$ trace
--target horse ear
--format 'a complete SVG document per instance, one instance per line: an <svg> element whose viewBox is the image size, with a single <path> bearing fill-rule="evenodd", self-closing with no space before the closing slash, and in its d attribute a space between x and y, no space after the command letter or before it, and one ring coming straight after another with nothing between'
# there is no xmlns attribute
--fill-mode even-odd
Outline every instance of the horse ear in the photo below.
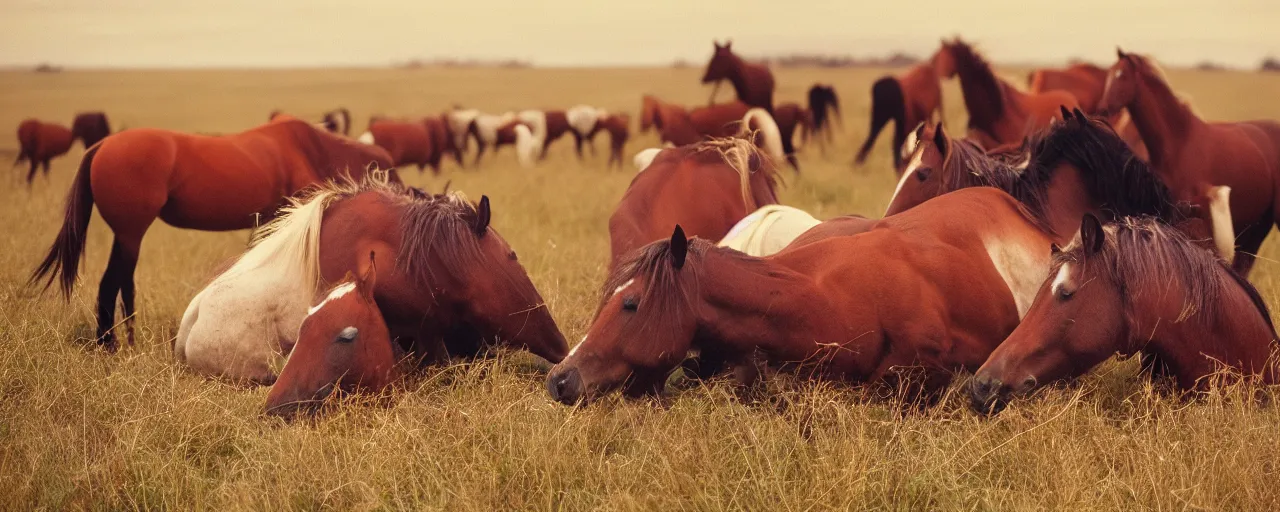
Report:
<svg viewBox="0 0 1280 512"><path fill-rule="evenodd" d="M727 50L731 49L732 41L731 39L727 39L723 47L726 51Z"/></svg>
<svg viewBox="0 0 1280 512"><path fill-rule="evenodd" d="M1126 53L1118 46L1117 45L1116 50L1118 59L1126 59L1127 57Z"/></svg>
<svg viewBox="0 0 1280 512"><path fill-rule="evenodd" d="M448 194L451 184L452 179L448 180L447 180L445 184L441 193L443 195Z"/></svg>
<svg viewBox="0 0 1280 512"><path fill-rule="evenodd" d="M490 201L487 195L483 195L480 201L476 208L476 216L472 226L474 231L477 236L482 236L486 233L490 223L491 217Z"/></svg>
<svg viewBox="0 0 1280 512"><path fill-rule="evenodd" d="M670 251L673 267L678 270L682 268L686 259L688 248L688 240L682 227L677 223L670 241Z"/></svg>
<svg viewBox="0 0 1280 512"><path fill-rule="evenodd" d="M1082 220L1081 231L1081 238L1086 254L1096 254L1102 249L1105 238L1105 232L1099 219L1091 213L1086 213Z"/></svg>
<svg viewBox="0 0 1280 512"><path fill-rule="evenodd" d="M1078 107L1073 108L1073 112L1076 118L1083 122L1088 120L1088 118L1084 112Z"/></svg>
<svg viewBox="0 0 1280 512"><path fill-rule="evenodd" d="M945 128L941 122L938 122L935 128L934 139L934 143L941 154L946 155L949 150L949 141L945 132Z"/></svg>
<svg viewBox="0 0 1280 512"><path fill-rule="evenodd" d="M357 288L365 299L372 301L377 279L375 252L370 250L370 258L368 268L361 274L357 280Z"/></svg>
<svg viewBox="0 0 1280 512"><path fill-rule="evenodd" d="M1072 119L1073 115L1072 111L1067 108L1066 105L1060 105L1061 116L1064 121Z"/></svg>

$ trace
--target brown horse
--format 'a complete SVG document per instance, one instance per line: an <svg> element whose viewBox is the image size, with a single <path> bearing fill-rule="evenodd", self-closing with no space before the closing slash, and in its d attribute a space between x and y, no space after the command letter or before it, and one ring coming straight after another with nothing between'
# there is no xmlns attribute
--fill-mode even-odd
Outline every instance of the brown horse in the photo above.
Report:
<svg viewBox="0 0 1280 512"><path fill-rule="evenodd" d="M741 219L761 206L777 203L777 176L773 161L744 139L727 138L706 141L695 144L662 150L647 167L634 178L609 220L611 247L610 270L614 269L621 260L636 249L668 235L676 224L686 226L690 235L718 241Z"/></svg>
<svg viewBox="0 0 1280 512"><path fill-rule="evenodd" d="M69 130L61 125L46 123L33 119L23 120L18 129L19 153L13 165L16 166L24 161L29 162L30 168L27 177L28 186L32 185L38 166L42 166L45 176L49 173L51 160L68 152L75 140L80 139L86 150L110 134L110 128L105 114L98 112L77 114L73 122L73 127Z"/></svg>
<svg viewBox="0 0 1280 512"><path fill-rule="evenodd" d="M380 383L382 374L396 361L390 355L402 349L425 362L446 361L452 356L473 357L480 354L488 341L497 340L508 346L527 349L552 363L562 360L568 349L563 336L511 247L490 225L491 211L487 196L474 205L459 194L430 195L397 184L365 179L358 187L350 188L326 210L317 250L322 280L335 282L348 273L365 276L373 258L385 265L372 293L392 338L399 343L390 351L384 350L347 357L346 349L329 337L329 342L306 346L300 339L273 388L268 411L291 412L287 404L323 399L338 382L358 382L371 378ZM297 372L299 380L292 379L290 367L311 369ZM325 365L337 361L342 363L338 371Z"/></svg>
<svg viewBox="0 0 1280 512"><path fill-rule="evenodd" d="M1026 394L1044 385L1081 375L1117 353L1128 356L1137 353L1151 356L1169 371L1181 389L1205 389L1222 366L1269 384L1280 383L1280 369L1270 358L1277 353L1276 334L1267 306L1256 289L1218 258L1198 247L1181 233L1151 218L1125 218L1105 228L1095 216L1085 215L1079 235L1070 246L1055 255L1050 278L1043 283L1025 319L999 347L976 374L970 391L972 408L984 414L999 412L1012 396Z"/></svg>
<svg viewBox="0 0 1280 512"><path fill-rule="evenodd" d="M1064 245L1073 238L1080 219L1087 212L1113 219L1133 215L1151 215L1181 227L1201 238L1212 238L1220 250L1229 255L1232 241L1229 226L1216 225L1189 204L1179 204L1160 178L1140 159L1136 158L1122 139L1102 120L1090 118L1078 110L1062 112L1064 121L1027 141L1018 151L998 156L985 153L971 141L950 139L941 124L934 127L922 126L917 131L918 143L886 212L886 217L905 211L933 197L966 187L990 186L1006 191L1018 199L1038 216L1046 219L1056 243Z"/></svg>
<svg viewBox="0 0 1280 512"><path fill-rule="evenodd" d="M1032 93L1042 93L1055 90L1068 92L1076 98L1082 111L1090 115L1096 115L1103 95L1107 77L1107 70L1088 63L1077 63L1063 69L1037 69L1028 76L1028 91ZM1126 111L1123 110L1110 116L1107 121L1130 146L1135 154L1145 160L1148 156L1145 145Z"/></svg>
<svg viewBox="0 0 1280 512"><path fill-rule="evenodd" d="M569 405L620 389L629 396L660 392L667 376L693 349L703 358L750 368L758 354L771 364L789 366L804 375L903 385L904 396L928 401L944 388L957 370L978 368L996 346L1016 327L1048 270L1051 243L1015 199L996 189L974 188L942 196L908 213L879 221L873 229L854 236L837 236L785 250L770 257L756 258L694 238L690 240L678 226L672 236L636 251L610 273L597 313L585 339L549 375L546 386L552 398ZM738 375L751 379L750 369Z"/></svg>
<svg viewBox="0 0 1280 512"><path fill-rule="evenodd" d="M885 76L876 81L872 88L872 109L870 130L855 159L856 166L863 164L883 127L890 121L894 121L894 132L892 149L895 171L902 168L902 149L909 131L921 124L933 121L936 113L941 120L942 111L941 79L955 77L956 70L951 51L947 48L947 43L943 41L943 46L926 62L912 68L905 73L897 76Z"/></svg>
<svg viewBox="0 0 1280 512"><path fill-rule="evenodd" d="M805 142L811 137L815 140L825 149L826 145L834 142L833 122L842 125L841 115L838 97L833 86L821 84L815 84L808 90L808 109L811 122L811 128L805 132Z"/></svg>
<svg viewBox="0 0 1280 512"><path fill-rule="evenodd" d="M610 152L608 165L621 167L623 163L623 153L630 134L629 124L631 119L628 114L620 112L609 112L599 108L581 105L569 109L566 114L575 138L575 150L580 160L583 156L582 148L585 143L591 150L594 157L595 151L593 143L596 135L602 131L608 133L610 140Z"/></svg>
<svg viewBox="0 0 1280 512"><path fill-rule="evenodd" d="M1112 67L1100 107L1105 113L1127 108L1149 151L1151 166L1169 187L1176 198L1206 208L1210 205L1214 187L1224 185L1231 189L1230 216L1238 244L1233 266L1241 275L1247 275L1254 262L1257 251L1275 223L1279 220L1276 201L1280 178L1280 124L1273 121L1254 121L1234 123L1205 122L1175 95L1160 69L1147 58L1118 50L1118 62Z"/></svg>
<svg viewBox="0 0 1280 512"><path fill-rule="evenodd" d="M731 46L733 41L729 40L723 46L713 41L714 52L706 67L701 83L706 84L715 83L708 104L714 105L715 96L722 82L727 79L732 85L739 101L751 107L762 108L771 115L776 116L773 98L775 87L774 76L766 65L749 63L733 52ZM787 157L788 164L795 170L799 170L798 162L794 155L793 141L784 137L782 141L784 153ZM783 129L793 133L794 127Z"/></svg>
<svg viewBox="0 0 1280 512"><path fill-rule="evenodd" d="M967 138L971 138L984 148L992 148L1005 144L1019 142L1026 136L1046 127L1055 119L1060 119L1059 114L1062 107L1073 109L1078 107L1079 103L1071 94L1064 91L1051 91L1043 93L1024 93L996 76L987 61L966 43L957 39L944 45L944 49L951 54L955 68L960 80L966 107L969 113L968 132Z"/></svg>
<svg viewBox="0 0 1280 512"><path fill-rule="evenodd" d="M321 122L315 125L331 133L338 134L345 136L350 136L351 116L349 110L344 107L341 107L324 113L321 117ZM274 121L279 117L286 114L278 109L269 113L268 121Z"/></svg>
<svg viewBox="0 0 1280 512"><path fill-rule="evenodd" d="M435 160L433 172L439 175L439 153L434 146L432 136L424 120L410 121L383 119L377 119L370 122L369 133L374 144L386 150L391 157L395 168L407 165L416 165L420 173Z"/></svg>
<svg viewBox="0 0 1280 512"><path fill-rule="evenodd" d="M760 114L752 114L753 107L741 102L731 102L686 110L684 107L665 102L650 95L642 96L641 120L640 124L642 133L653 127L657 129L661 141L678 146L694 144L712 138L722 138L738 136L745 131L762 130L757 144L765 148L776 144L775 158L787 160L794 170L799 170L793 154L787 153L787 138L782 136L784 128L769 114L767 123ZM803 115L795 115L788 118L789 125L785 129L790 133L794 133L796 124L805 120ZM771 138L776 130L778 139ZM748 121L749 116L755 118L755 122ZM761 109L756 112L765 112Z"/></svg>
<svg viewBox="0 0 1280 512"><path fill-rule="evenodd" d="M46 288L59 278L64 296L69 297L76 280L94 203L115 236L110 257L97 294L98 342L112 352L117 346L113 332L117 296L122 297L126 325L132 326L135 292L133 276L144 234L157 218L174 227L213 231L245 229L272 218L288 196L317 181L347 175L361 177L368 165L391 166L391 160L384 150L329 133L286 115L268 124L237 134L217 138L155 129L133 129L110 136L86 152L68 196L64 223L51 249L32 276L32 283L47 277ZM130 327L129 340L132 344L134 332Z"/></svg>

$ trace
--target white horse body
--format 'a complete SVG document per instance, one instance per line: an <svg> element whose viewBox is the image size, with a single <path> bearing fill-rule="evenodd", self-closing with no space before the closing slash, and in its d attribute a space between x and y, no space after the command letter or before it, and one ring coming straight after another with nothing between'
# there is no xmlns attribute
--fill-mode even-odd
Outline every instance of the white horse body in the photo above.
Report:
<svg viewBox="0 0 1280 512"><path fill-rule="evenodd" d="M538 110L527 110L517 113L516 118L525 126L527 126L530 132L532 143L536 145L536 152L533 154L534 158L541 157L541 149L544 147L548 132L545 112ZM519 147L519 133L517 130L517 147Z"/></svg>
<svg viewBox="0 0 1280 512"><path fill-rule="evenodd" d="M508 112L500 115L484 114L479 114L473 119L476 129L476 135L480 140L486 144L493 144L497 139L497 133L499 128L516 119L516 115L512 112Z"/></svg>
<svg viewBox="0 0 1280 512"><path fill-rule="evenodd" d="M566 110L566 119L570 127L579 135L585 137L595 130L596 126L599 121L607 116L607 112L603 109L586 105L577 105Z"/></svg>
<svg viewBox="0 0 1280 512"><path fill-rule="evenodd" d="M201 374L250 384L271 384L276 379L271 367L292 349L300 325L314 297L319 279L317 251L323 212L332 193L320 192L305 203L295 203L284 210L278 218L262 227L254 245L194 297L184 313L173 348L175 358Z"/></svg>
<svg viewBox="0 0 1280 512"><path fill-rule="evenodd" d="M717 245L734 249L749 255L759 257L768 256L779 252L802 234L821 222L805 211L785 205L772 204L762 207L745 217L735 225Z"/></svg>

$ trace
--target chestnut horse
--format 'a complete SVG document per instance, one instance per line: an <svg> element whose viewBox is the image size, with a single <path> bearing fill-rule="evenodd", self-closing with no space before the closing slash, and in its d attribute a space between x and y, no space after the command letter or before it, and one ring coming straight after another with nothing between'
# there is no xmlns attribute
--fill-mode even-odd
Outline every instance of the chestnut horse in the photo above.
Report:
<svg viewBox="0 0 1280 512"><path fill-rule="evenodd" d="M1043 283L1025 319L995 351L976 374L970 392L972 408L984 414L999 412L1014 395L1025 395L1039 387L1081 375L1117 353L1128 356L1139 352L1161 364L1183 390L1206 389L1223 366L1238 374L1270 384L1280 383L1280 369L1271 358L1278 352L1277 337L1267 306L1256 289L1217 257L1195 245L1185 235L1152 218L1125 218L1104 227L1096 217L1085 215L1078 238L1053 258L1052 277Z"/></svg>
<svg viewBox="0 0 1280 512"><path fill-rule="evenodd" d="M662 150L632 181L609 220L611 250L609 270L613 270L622 259L636 249L668 235L676 224L687 226L689 234L712 240L721 240L738 221L761 206L777 203L777 175L773 162L747 140L728 138L709 140L695 144Z"/></svg>
<svg viewBox="0 0 1280 512"><path fill-rule="evenodd" d="M383 119L375 119L370 122L368 135L374 144L385 149L390 156L395 167L401 167L407 165L416 165L420 173L429 165L433 168L433 174L439 174L440 156L443 152L443 148L436 149L435 145L436 141L424 120L410 121ZM362 134L361 140L366 139Z"/></svg>
<svg viewBox="0 0 1280 512"><path fill-rule="evenodd" d="M785 153L787 147L786 140L781 134L783 129L774 118L762 109L754 109L741 102L732 102L687 110L680 106L668 103L646 94L642 98L641 127L642 133L652 126L658 130L661 141L677 146L695 144L710 138L734 137L753 130L761 130L758 145L769 148L772 157L778 160L786 159L798 173L798 168L792 155ZM798 116L789 120L795 122L800 120ZM790 129L794 134L794 125Z"/></svg>
<svg viewBox="0 0 1280 512"><path fill-rule="evenodd" d="M391 355L401 348L425 363L447 361L451 356L472 357L479 355L491 339L511 347L524 348L553 363L562 360L568 349L562 334L513 250L490 224L491 210L487 196L474 205L459 194L430 195L392 183L366 180L357 188L348 190L326 210L317 251L322 281L337 282L346 274L367 275L374 259L382 264L373 296L398 349L354 353L331 338L325 343L309 344L300 338L273 389L266 406L271 413L288 414L298 409L290 404L310 404L346 384L376 379L396 361Z"/></svg>
<svg viewBox="0 0 1280 512"><path fill-rule="evenodd" d="M944 49L951 54L962 88L965 104L969 114L967 138L974 139L982 148L992 148L1006 144L1019 142L1026 136L1046 127L1055 119L1060 119L1059 114L1062 107L1073 109L1078 107L1079 103L1070 93L1063 91L1050 91L1042 93L1025 93L996 76L987 62L967 43L957 39L944 45Z"/></svg>
<svg viewBox="0 0 1280 512"><path fill-rule="evenodd" d="M28 186L32 185L38 166L42 166L45 176L49 173L51 160L68 152L75 140L80 139L86 150L110 134L110 128L105 114L94 112L77 114L73 122L73 127L69 130L63 126L52 123L46 123L33 119L23 120L18 129L19 153L13 165L16 166L24 161L29 162L30 167L27 177Z"/></svg>
<svg viewBox="0 0 1280 512"><path fill-rule="evenodd" d="M1081 110L1090 115L1098 114L1098 107L1103 96L1107 75L1107 70L1089 63L1076 63L1064 69L1037 69L1028 76L1028 90L1032 93L1040 93L1056 90L1065 91L1073 95L1080 104ZM1145 160L1148 156L1146 148L1127 111L1122 110L1109 116L1108 122L1130 147L1137 156Z"/></svg>
<svg viewBox="0 0 1280 512"><path fill-rule="evenodd" d="M966 187L991 186L1008 192L1046 220L1056 243L1066 245L1074 236L1082 214L1092 213L1110 218L1133 215L1152 215L1193 232L1197 237L1212 238L1217 248L1229 258L1233 241L1229 224L1225 224L1228 189L1215 193L1214 206L1207 213L1198 212L1188 204L1178 204L1170 191L1155 173L1140 159L1136 158L1122 139L1102 120L1089 118L1078 109L1073 112L1063 110L1065 121L1034 137L1015 153L994 157L984 152L971 141L950 139L941 124L934 127L922 126L916 132L919 140L886 212L886 217L905 211L933 197Z"/></svg>
<svg viewBox="0 0 1280 512"><path fill-rule="evenodd" d="M749 106L761 108L777 118L773 100L775 85L773 74L766 65L749 63L733 52L731 47L732 41L728 40L723 46L713 41L714 52L706 67L701 83L706 84L715 83L708 104L712 106L721 83L726 79L732 84L739 101ZM792 168L798 171L799 167L794 155L793 141L784 137L782 141L784 154ZM794 126L783 128L783 133L794 133Z"/></svg>
<svg viewBox="0 0 1280 512"><path fill-rule="evenodd" d="M908 132L920 124L934 121L936 112L939 121L943 114L941 79L955 77L956 69L952 54L944 40L942 47L926 62L916 66L901 75L882 77L872 85L872 106L870 130L855 159L855 166L864 163L880 132L889 121L894 121L894 131L892 147L894 170L902 169L902 151Z"/></svg>
<svg viewBox="0 0 1280 512"><path fill-rule="evenodd" d="M133 129L110 136L86 152L68 195L64 222L49 252L31 277L31 284L47 277L46 288L59 278L63 295L69 299L76 280L94 203L115 236L109 261L100 284L97 305L97 342L112 352L117 346L113 332L117 295L122 299L129 340L132 344L135 293L134 274L144 234L157 218L174 227L212 231L247 229L262 220L270 220L288 196L317 181L348 175L359 178L370 164L387 167L392 163L384 150L327 132L295 118L281 116L266 125L233 135L214 137L151 129Z"/></svg>
<svg viewBox="0 0 1280 512"><path fill-rule="evenodd" d="M959 370L975 370L1018 323L1049 269L1050 241L1014 198L992 188L973 188L942 196L900 216L883 219L864 234L832 237L758 259L696 238L689 239L678 226L670 239L655 242L629 255L608 277L595 318L584 340L548 374L547 387L552 398L569 405L620 389L629 396L661 392L668 374L694 349L705 362L723 361L744 370L738 376L749 381L756 356L808 376L900 385L908 401L931 401Z"/></svg>
<svg viewBox="0 0 1280 512"><path fill-rule="evenodd" d="M1260 246L1280 217L1277 206L1277 189L1280 185L1280 124L1273 121L1253 121L1233 123L1206 122L1175 95L1161 70L1149 58L1117 50L1118 62L1112 66L1100 108L1105 112L1114 112L1124 108L1128 110L1149 151L1151 167L1169 187L1177 199L1203 207L1209 207L1215 186L1229 186L1231 191L1230 216L1238 244L1233 266L1241 275L1248 275Z"/></svg>

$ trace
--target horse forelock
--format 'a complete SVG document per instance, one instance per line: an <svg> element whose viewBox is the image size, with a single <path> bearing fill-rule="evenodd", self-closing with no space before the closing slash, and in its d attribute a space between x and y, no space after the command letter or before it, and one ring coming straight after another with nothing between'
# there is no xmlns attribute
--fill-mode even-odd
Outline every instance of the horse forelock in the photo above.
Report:
<svg viewBox="0 0 1280 512"><path fill-rule="evenodd" d="M1046 210L1048 202L1047 187L1033 180L1027 179L1019 164L1025 157L1026 148L1002 158L993 157L972 141L952 139L943 163L943 191L952 191L967 187L988 186L1003 190L1018 200L1020 213L1031 223L1046 233L1054 233Z"/></svg>
<svg viewBox="0 0 1280 512"><path fill-rule="evenodd" d="M402 228L402 237L398 266L417 283L440 283L442 275L465 279L483 267L483 253L480 238L474 230L478 215L475 205L468 201L463 193L455 191L445 194L410 197L401 196L404 209L401 214ZM433 261L438 261L443 268L443 274L433 267Z"/></svg>
<svg viewBox="0 0 1280 512"><path fill-rule="evenodd" d="M596 317L616 292L637 281L644 282L645 292L640 298L640 307L655 318L673 318L683 310L688 312L692 307L694 297L689 294L697 292L697 278L702 272L702 256L715 247L709 242L696 237L690 239L683 267L678 269L672 264L671 244L669 240L656 241L634 251L616 267L614 271L605 281L601 289ZM694 285L692 291L682 284L680 277L686 274L693 276Z"/></svg>

